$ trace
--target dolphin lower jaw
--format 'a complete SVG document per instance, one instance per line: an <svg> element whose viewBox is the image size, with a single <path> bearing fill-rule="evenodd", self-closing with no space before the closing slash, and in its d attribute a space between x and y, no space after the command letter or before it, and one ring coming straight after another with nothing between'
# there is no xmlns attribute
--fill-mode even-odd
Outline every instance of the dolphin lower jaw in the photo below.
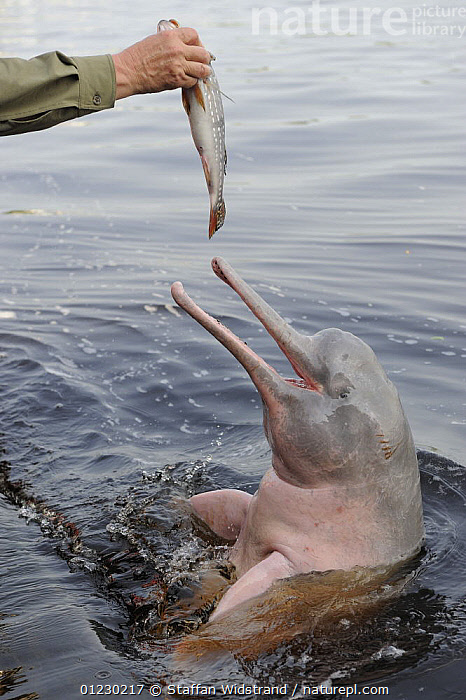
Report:
<svg viewBox="0 0 466 700"><path fill-rule="evenodd" d="M175 282L171 288L172 295L177 304L182 308L229 350L246 370L261 395L264 403L276 401L280 396L285 398L291 388L323 394L322 386L313 380L308 374L300 370L300 362L294 355L294 350L286 347L289 338L296 333L292 328L290 333L286 328L280 342L277 341L280 348L284 353L298 377L289 379L281 377L275 369L249 347L228 328L208 314L195 303L184 290L182 282ZM267 304L254 292L258 299L252 312L262 321L258 309L262 306L269 308ZM232 285L218 266L217 257L217 268L213 266L220 279ZM288 326L275 312L271 310L276 316L284 326ZM237 284L234 288L243 299L242 294L236 288ZM264 323L264 327L270 332L268 325ZM241 280L242 284L247 287L246 283ZM274 326L276 331L278 322ZM275 334L271 333L275 340Z"/></svg>
<svg viewBox="0 0 466 700"><path fill-rule="evenodd" d="M269 390L276 385L278 381L282 381L278 374L258 355L252 350L229 329L207 313L193 301L185 291L181 282L175 282L170 289L174 300L182 308L230 351L250 375L253 382Z"/></svg>

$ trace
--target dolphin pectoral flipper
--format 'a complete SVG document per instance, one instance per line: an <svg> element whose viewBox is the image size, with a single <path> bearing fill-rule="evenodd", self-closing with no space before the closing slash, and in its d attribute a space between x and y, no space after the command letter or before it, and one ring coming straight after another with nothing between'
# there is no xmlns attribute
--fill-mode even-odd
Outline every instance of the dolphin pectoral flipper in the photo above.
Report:
<svg viewBox="0 0 466 700"><path fill-rule="evenodd" d="M277 551L273 551L272 553L251 568L232 585L221 599L219 604L209 619L214 621L214 619L240 604L265 592L276 580L289 577L297 573L290 561L284 555Z"/></svg>
<svg viewBox="0 0 466 700"><path fill-rule="evenodd" d="M222 489L198 494L190 498L189 501L196 515L202 519L210 528L214 532L225 539L230 540L236 540L243 525L252 496L247 493L237 489Z"/></svg>

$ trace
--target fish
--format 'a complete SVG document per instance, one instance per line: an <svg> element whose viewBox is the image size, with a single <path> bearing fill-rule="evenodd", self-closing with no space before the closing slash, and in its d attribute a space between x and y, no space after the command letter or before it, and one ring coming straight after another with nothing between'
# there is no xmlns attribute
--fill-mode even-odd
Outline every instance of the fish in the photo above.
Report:
<svg viewBox="0 0 466 700"><path fill-rule="evenodd" d="M182 88L182 104L187 114L194 143L201 159L210 199L209 240L223 224L227 213L223 195L224 177L226 173L227 155L225 144L225 126L223 106L220 88L214 71L210 63L211 73L207 78L198 80L192 88ZM158 21L157 32L174 29L180 26L176 20L171 19ZM211 54L213 61L215 57Z"/></svg>

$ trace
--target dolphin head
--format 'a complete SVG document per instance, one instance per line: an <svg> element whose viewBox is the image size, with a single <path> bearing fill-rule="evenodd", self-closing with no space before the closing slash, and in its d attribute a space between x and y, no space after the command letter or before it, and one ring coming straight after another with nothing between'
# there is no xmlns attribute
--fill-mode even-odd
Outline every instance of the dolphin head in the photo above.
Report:
<svg viewBox="0 0 466 700"><path fill-rule="evenodd" d="M258 387L263 399L265 433L272 449L272 465L280 477L296 485L313 488L329 485L352 485L376 481L400 469L400 458L403 465L408 458L418 470L412 436L395 387L386 375L371 348L355 335L331 327L308 337L293 331L293 339L281 346L293 367L297 377L293 379L280 379L271 390L263 391Z"/></svg>
<svg viewBox="0 0 466 700"><path fill-rule="evenodd" d="M406 507L414 500L419 501L419 475L413 439L396 390L369 346L353 334L334 328L322 330L312 336L302 335L285 322L261 297L238 276L230 265L220 258L213 258L212 265L214 272L236 292L260 321L288 359L296 375L293 379L285 379L228 329L197 306L184 291L180 281L171 286L174 300L215 337L236 357L250 375L262 398L265 434L272 450L272 465L279 478L302 488L347 487L391 483L393 488L384 489L392 495L387 500L387 508L397 507L397 501L404 498Z"/></svg>

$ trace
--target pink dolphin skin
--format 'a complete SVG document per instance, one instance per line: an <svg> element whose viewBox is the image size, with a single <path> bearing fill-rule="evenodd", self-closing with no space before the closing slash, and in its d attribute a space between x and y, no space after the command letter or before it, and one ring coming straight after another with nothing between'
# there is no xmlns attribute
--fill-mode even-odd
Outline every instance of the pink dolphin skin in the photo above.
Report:
<svg viewBox="0 0 466 700"><path fill-rule="evenodd" d="M228 329L196 305L185 292L180 281L172 284L172 296L179 305L228 349L245 368L262 397L264 431L272 451L272 466L265 474L254 497L235 488L197 494L190 499L193 510L218 535L234 541L229 558L236 568L238 579L226 592L210 619L218 617L244 601L262 593L276 580L307 572L391 565L413 556L422 546L424 530L418 465L412 436L395 387L387 377L371 348L353 334L333 328L320 331L312 336L301 335L288 324L221 258L213 258L213 271L236 292L262 324L288 359L297 377L286 380Z"/></svg>

